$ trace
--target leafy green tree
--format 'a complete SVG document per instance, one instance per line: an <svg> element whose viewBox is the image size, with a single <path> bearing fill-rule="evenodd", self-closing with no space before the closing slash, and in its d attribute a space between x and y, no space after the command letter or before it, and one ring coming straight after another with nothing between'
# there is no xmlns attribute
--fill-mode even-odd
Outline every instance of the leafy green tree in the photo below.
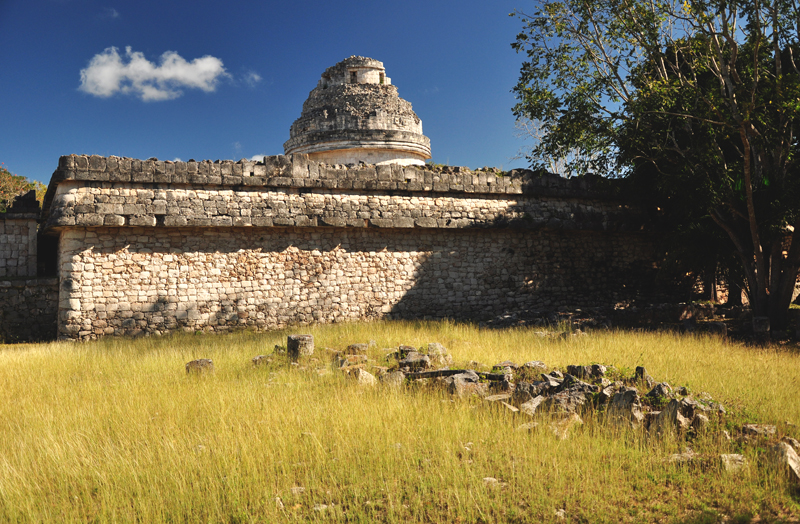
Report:
<svg viewBox="0 0 800 524"><path fill-rule="evenodd" d="M710 221L725 235L738 259L746 290L755 315L769 316L774 327L784 326L800 265L800 183L797 131L800 102L799 40L800 9L794 0L763 1L685 0L541 0L531 12L515 12L525 25L512 47L527 54L515 92L519 100L514 114L536 121L544 132L529 158L535 168L554 158L569 158L569 169L577 175L592 171L631 177L643 198L686 226Z"/></svg>
<svg viewBox="0 0 800 524"><path fill-rule="evenodd" d="M35 190L37 199L41 205L47 186L37 181L32 182L23 176L13 174L5 167L4 163L0 163L0 213L5 212L17 196L31 190Z"/></svg>

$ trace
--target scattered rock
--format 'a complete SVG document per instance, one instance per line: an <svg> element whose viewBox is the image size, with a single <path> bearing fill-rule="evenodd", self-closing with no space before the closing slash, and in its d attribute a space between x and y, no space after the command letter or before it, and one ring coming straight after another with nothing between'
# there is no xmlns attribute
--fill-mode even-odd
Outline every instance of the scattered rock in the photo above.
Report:
<svg viewBox="0 0 800 524"><path fill-rule="evenodd" d="M742 428L742 432L745 436L754 437L761 437L768 438L774 436L776 432L776 427L773 425L751 424L745 424Z"/></svg>
<svg viewBox="0 0 800 524"><path fill-rule="evenodd" d="M568 365L567 368L567 374L576 377L580 379L589 379L592 375L592 371L591 366L584 366Z"/></svg>
<svg viewBox="0 0 800 524"><path fill-rule="evenodd" d="M449 393L459 397L463 397L473 394L481 394L481 392L486 390L480 386L486 386L479 383L479 376L472 370L445 378L443 382L447 385Z"/></svg>
<svg viewBox="0 0 800 524"><path fill-rule="evenodd" d="M772 458L779 467L785 468L791 479L795 482L800 482L800 458L791 445L785 442L778 442L772 449Z"/></svg>
<svg viewBox="0 0 800 524"><path fill-rule="evenodd" d="M492 395L484 397L484 400L488 402L492 402L505 401L510 399L512 395L509 393L502 393L500 394Z"/></svg>
<svg viewBox="0 0 800 524"><path fill-rule="evenodd" d="M701 413L694 414L691 424L691 426L695 431L698 434L705 432L708 428L710 421L708 417Z"/></svg>
<svg viewBox="0 0 800 524"><path fill-rule="evenodd" d="M329 506L325 504L316 504L313 506L313 510L319 512L325 512L328 508L329 510Z"/></svg>
<svg viewBox="0 0 800 524"><path fill-rule="evenodd" d="M648 392L646 396L658 401L662 399L668 399L672 397L672 389L670 385L666 382L662 382L657 384Z"/></svg>
<svg viewBox="0 0 800 524"><path fill-rule="evenodd" d="M359 365L368 362L368 356L361 354L348 354L338 358L336 363L337 367L342 368Z"/></svg>
<svg viewBox="0 0 800 524"><path fill-rule="evenodd" d="M350 376L354 378L359 386L369 386L371 387L377 385L377 380L375 376L368 372L360 368L356 368L351 371Z"/></svg>
<svg viewBox="0 0 800 524"><path fill-rule="evenodd" d="M502 406L508 411L512 413L516 413L520 411L520 409L504 401L500 401L500 405Z"/></svg>
<svg viewBox="0 0 800 524"><path fill-rule="evenodd" d="M653 421L649 429L659 433L682 432L688 428L690 424L690 420L682 415L679 401L672 399L667 405Z"/></svg>
<svg viewBox="0 0 800 524"><path fill-rule="evenodd" d="M729 473L735 473L743 469L747 466L747 462L744 456L739 454L721 454L720 459L721 465L723 470Z"/></svg>
<svg viewBox="0 0 800 524"><path fill-rule="evenodd" d="M453 362L453 358L442 344L438 343L428 343L428 355L433 366L437 367L450 366Z"/></svg>
<svg viewBox="0 0 800 524"><path fill-rule="evenodd" d="M255 366L259 366L268 364L272 362L272 357L265 355L258 355L251 360L253 365Z"/></svg>
<svg viewBox="0 0 800 524"><path fill-rule="evenodd" d="M503 482L502 482L497 479L493 477L486 477L482 479L485 485L490 488L496 488L503 487L507 484Z"/></svg>
<svg viewBox="0 0 800 524"><path fill-rule="evenodd" d="M524 403L519 406L521 412L527 415L532 417L536 415L537 410L541 404L545 401L545 396L539 395Z"/></svg>
<svg viewBox="0 0 800 524"><path fill-rule="evenodd" d="M644 419L642 411L641 402L637 388L626 388L613 396L607 412L610 418L631 423L634 427L638 427Z"/></svg>
<svg viewBox="0 0 800 524"><path fill-rule="evenodd" d="M591 376L598 379L604 377L607 372L607 367L603 365L597 364L593 364L591 367Z"/></svg>
<svg viewBox="0 0 800 524"><path fill-rule="evenodd" d="M296 486L291 488L291 490L292 494L296 496L300 495L305 492L305 487L300 486Z"/></svg>
<svg viewBox="0 0 800 524"><path fill-rule="evenodd" d="M580 409L586 402L586 396L584 392L577 388L575 389L568 389L548 396L542 405L543 409L550 411L559 412L574 413Z"/></svg>
<svg viewBox="0 0 800 524"><path fill-rule="evenodd" d="M556 377L554 373L552 374L542 374L541 376L545 384L545 388L554 389L558 388L563 381L563 377Z"/></svg>
<svg viewBox="0 0 800 524"><path fill-rule="evenodd" d="M636 382L640 382L646 384L648 388L654 387L655 382L651 376L647 372L645 368L639 365L635 370L635 378Z"/></svg>
<svg viewBox="0 0 800 524"><path fill-rule="evenodd" d="M794 451L800 451L800 443L799 441L793 438L788 436L784 436L781 440L781 441L786 443L793 447Z"/></svg>
<svg viewBox="0 0 800 524"><path fill-rule="evenodd" d="M671 463L676 464L680 464L685 465L691 463L698 455L691 450L692 449L686 448L683 453L671 455L668 460Z"/></svg>
<svg viewBox="0 0 800 524"><path fill-rule="evenodd" d="M314 352L314 340L312 335L306 334L301 335L289 335L287 339L287 355L291 360L296 361L303 356L311 356Z"/></svg>
<svg viewBox="0 0 800 524"><path fill-rule="evenodd" d="M523 364L522 367L530 369L546 369L547 367L545 363L541 361L530 361Z"/></svg>
<svg viewBox="0 0 800 524"><path fill-rule="evenodd" d="M384 374L380 378L381 383L388 387L393 388L399 388L403 386L405 382L405 373L398 371L393 372Z"/></svg>
<svg viewBox="0 0 800 524"><path fill-rule="evenodd" d="M212 359L198 359L186 363L185 368L187 374L202 374L214 371L214 365Z"/></svg>
<svg viewBox="0 0 800 524"><path fill-rule="evenodd" d="M367 353L369 348L369 344L363 343L358 343L347 346L345 353L349 355L358 355Z"/></svg>
<svg viewBox="0 0 800 524"><path fill-rule="evenodd" d="M411 371L421 371L429 368L431 364L430 358L426 355L421 354L415 351L407 353L406 357L399 361L399 365L401 368L405 368Z"/></svg>
<svg viewBox="0 0 800 524"><path fill-rule="evenodd" d="M561 520L565 520L567 515L565 510L563 509L556 509L554 512L555 517Z"/></svg>

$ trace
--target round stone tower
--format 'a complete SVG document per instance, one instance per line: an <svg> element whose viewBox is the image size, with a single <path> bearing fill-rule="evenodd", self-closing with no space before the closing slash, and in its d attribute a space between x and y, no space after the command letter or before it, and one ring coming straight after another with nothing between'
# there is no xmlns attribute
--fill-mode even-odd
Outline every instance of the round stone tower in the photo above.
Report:
<svg viewBox="0 0 800 524"><path fill-rule="evenodd" d="M431 157L430 140L422 134L422 124L409 102L399 97L397 89L386 75L383 63L367 57L351 56L326 70L304 104L301 116L291 126L289 139L284 145L285 154L300 153L308 154L311 160L333 164L351 164L355 163L421 165Z"/></svg>

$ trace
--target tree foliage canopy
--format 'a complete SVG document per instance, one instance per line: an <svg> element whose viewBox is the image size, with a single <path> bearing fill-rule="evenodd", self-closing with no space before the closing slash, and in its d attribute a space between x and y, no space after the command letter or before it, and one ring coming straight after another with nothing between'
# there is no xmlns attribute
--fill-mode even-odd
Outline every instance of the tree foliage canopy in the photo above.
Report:
<svg viewBox="0 0 800 524"><path fill-rule="evenodd" d="M516 12L525 25L512 47L527 54L515 92L520 102L514 107L515 115L537 121L544 133L529 157L534 167L542 167L550 158L570 158L569 168L575 175L592 171L630 177L645 193L687 224L710 221L724 233L738 257L755 315L769 315L778 326L784 323L800 264L800 181L797 130L800 114L800 10L795 1L709 0L543 0L530 13Z"/></svg>
<svg viewBox="0 0 800 524"><path fill-rule="evenodd" d="M17 196L28 191L32 190L36 191L37 200L42 203L47 186L37 181L32 182L23 176L13 174L2 164L0 164L0 213L5 212Z"/></svg>

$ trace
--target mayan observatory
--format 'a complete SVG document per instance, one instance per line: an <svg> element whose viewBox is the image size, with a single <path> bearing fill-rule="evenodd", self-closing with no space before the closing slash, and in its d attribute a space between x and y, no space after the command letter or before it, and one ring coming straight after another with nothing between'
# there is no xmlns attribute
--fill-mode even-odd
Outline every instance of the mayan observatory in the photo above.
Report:
<svg viewBox="0 0 800 524"><path fill-rule="evenodd" d="M103 336L161 334L179 330L212 331L391 318L444 318L481 320L509 312L602 306L614 307L652 298L654 247L642 212L616 195L612 183L600 177L568 179L528 172L426 165L432 147L411 104L400 97L380 61L353 56L325 70L289 131L283 155L266 157L263 162L224 160L178 162L69 154L59 159L41 210L31 197L20 198L0 220L0 339L7 341L45 339L92 339Z"/></svg>

